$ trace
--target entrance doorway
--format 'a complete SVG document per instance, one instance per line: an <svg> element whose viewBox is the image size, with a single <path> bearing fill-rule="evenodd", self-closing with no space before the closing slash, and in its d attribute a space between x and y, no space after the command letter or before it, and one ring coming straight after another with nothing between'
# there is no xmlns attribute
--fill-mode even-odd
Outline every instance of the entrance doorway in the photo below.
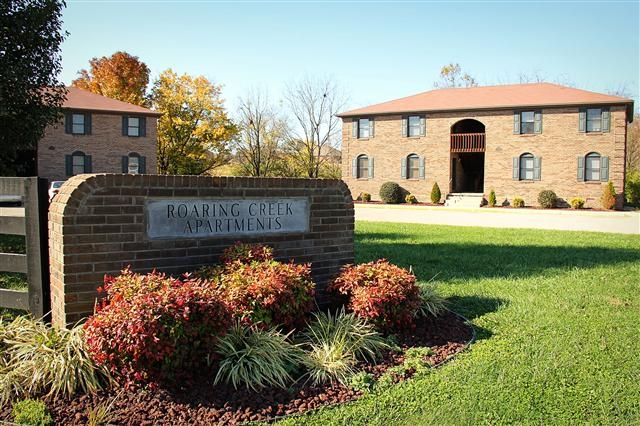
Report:
<svg viewBox="0 0 640 426"><path fill-rule="evenodd" d="M450 143L451 161L450 178L450 193L484 193L484 187L485 134L485 125L478 121L473 119L465 119L457 122L451 126Z"/></svg>

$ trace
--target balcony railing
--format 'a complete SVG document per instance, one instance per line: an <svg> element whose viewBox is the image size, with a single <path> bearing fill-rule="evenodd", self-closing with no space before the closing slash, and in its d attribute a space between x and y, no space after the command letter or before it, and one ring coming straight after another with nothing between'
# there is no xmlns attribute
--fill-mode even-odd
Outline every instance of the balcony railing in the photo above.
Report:
<svg viewBox="0 0 640 426"><path fill-rule="evenodd" d="M472 152L485 152L485 133L466 133L462 134L450 134L451 148L451 152L455 153Z"/></svg>

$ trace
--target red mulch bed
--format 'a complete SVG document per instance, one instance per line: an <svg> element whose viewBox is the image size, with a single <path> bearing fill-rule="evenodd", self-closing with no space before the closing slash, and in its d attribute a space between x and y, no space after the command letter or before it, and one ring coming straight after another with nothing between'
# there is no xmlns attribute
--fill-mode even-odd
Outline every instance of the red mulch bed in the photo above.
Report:
<svg viewBox="0 0 640 426"><path fill-rule="evenodd" d="M258 393L223 385L213 386L212 375L202 371L197 382L187 385L151 390L127 391L119 388L88 395L80 395L70 399L44 399L57 425L88 424L88 412L102 404L110 405L111 418L108 423L122 425L165 425L188 424L192 425L235 424L251 421L268 420L283 416L302 413L328 405L342 403L356 399L362 393L338 384L315 387L302 383L296 384L289 389L265 389ZM439 317L418 320L415 328L407 330L396 336L398 345L404 349L412 347L430 347L434 354L425 358L432 366L437 366L465 348L473 337L473 330L462 318L450 312L446 312ZM378 377L388 368L404 363L403 357L390 351L378 365L362 365L363 369ZM0 412L0 420L11 420L11 407L4 407ZM405 380L410 377L410 373L402 377L396 377L396 381Z"/></svg>

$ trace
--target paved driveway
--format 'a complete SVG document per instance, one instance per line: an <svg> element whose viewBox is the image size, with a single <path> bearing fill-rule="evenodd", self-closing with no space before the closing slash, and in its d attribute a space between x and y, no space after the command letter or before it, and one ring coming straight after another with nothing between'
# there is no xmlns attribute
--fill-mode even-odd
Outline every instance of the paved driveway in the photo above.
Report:
<svg viewBox="0 0 640 426"><path fill-rule="evenodd" d="M355 220L360 221L380 221L406 223L415 223L503 228L527 228L605 232L640 235L640 212L636 211L612 212L581 210L554 210L487 208L467 209L458 209L441 207L399 205L355 204Z"/></svg>

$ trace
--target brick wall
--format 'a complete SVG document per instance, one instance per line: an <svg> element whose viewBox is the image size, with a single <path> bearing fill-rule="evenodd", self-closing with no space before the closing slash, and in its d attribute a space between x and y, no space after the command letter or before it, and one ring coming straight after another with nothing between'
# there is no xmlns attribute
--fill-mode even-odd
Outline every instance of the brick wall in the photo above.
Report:
<svg viewBox="0 0 640 426"><path fill-rule="evenodd" d="M342 176L355 198L363 191L372 194L373 199L377 201L380 185L386 181L393 181L417 196L418 200L428 202L432 186L437 181L444 196L450 192L451 166L450 139L451 126L462 119L475 119L485 125L486 143L484 178L484 191L487 195L491 188L495 190L499 201L511 200L516 196L522 197L527 205L537 205L537 194L544 189L554 190L558 196L567 200L579 196L587 199L587 206L598 207L604 182L577 182L577 157L596 152L611 159L609 177L619 194L623 192L626 132L625 107L611 106L611 131L606 133L579 133L578 128L578 107L543 109L542 134L523 135L513 134L513 110L492 111L435 113L427 114L426 135L422 137L402 137L402 115L375 116L375 137L368 139L352 139L352 118L344 118L342 132ZM528 152L542 159L541 181L520 181L512 179L512 158ZM401 160L410 154L416 154L425 158L425 179L410 180L401 178ZM374 157L374 179L357 179L352 177L352 159L362 154Z"/></svg>
<svg viewBox="0 0 640 426"><path fill-rule="evenodd" d="M324 287L328 279L337 273L342 265L354 262L354 215L351 195L345 184L339 180L307 179L274 179L215 177L99 174L75 176L65 183L49 210L49 230L52 318L54 324L63 325L75 322L92 313L97 296L96 288L101 285L105 274L114 275L129 264L135 272L146 272L155 268L168 273L177 274L216 262L222 250L241 238L206 238L150 240L146 234L145 202L155 197L185 199L307 197L309 205L309 232L244 238L244 241L265 243L274 247L276 257L282 261L311 262L313 276L317 283L321 303Z"/></svg>
<svg viewBox="0 0 640 426"><path fill-rule="evenodd" d="M70 155L76 150L92 156L92 173L122 173L122 156L128 156L131 152L146 157L146 173L156 173L157 118L153 116L146 116L146 137L130 137L122 135L122 115L92 112L91 117L91 135L66 134L64 120L57 124L46 128L45 134L38 144L38 176L51 180L64 180L70 178L66 175L65 166L65 155Z"/></svg>

